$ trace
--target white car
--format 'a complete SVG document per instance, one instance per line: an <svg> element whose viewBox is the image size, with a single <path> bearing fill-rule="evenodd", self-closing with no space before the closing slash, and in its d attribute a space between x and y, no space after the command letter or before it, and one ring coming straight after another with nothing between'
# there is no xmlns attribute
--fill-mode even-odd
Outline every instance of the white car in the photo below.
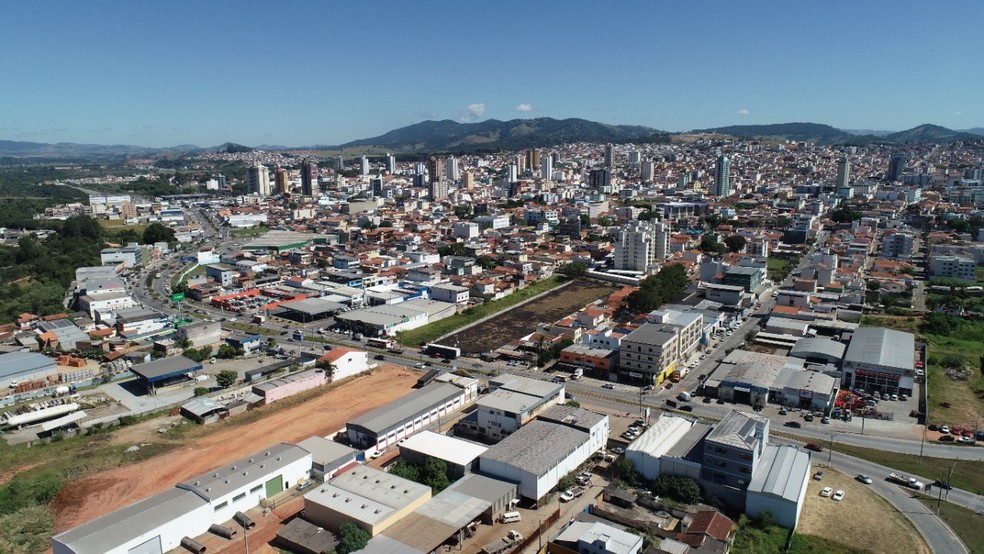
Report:
<svg viewBox="0 0 984 554"><path fill-rule="evenodd" d="M571 490L567 490L562 493L559 498L561 502L568 502L574 499L575 497Z"/></svg>
<svg viewBox="0 0 984 554"><path fill-rule="evenodd" d="M372 452L370 455L370 459L374 460L379 458L382 454L382 452L377 450L377 451Z"/></svg>
<svg viewBox="0 0 984 554"><path fill-rule="evenodd" d="M837 490L833 495L832 499L835 501L840 501L844 498L844 494L845 494L843 490Z"/></svg>
<svg viewBox="0 0 984 554"><path fill-rule="evenodd" d="M949 434L950 430L948 426L946 425L944 425L939 428L940 433L945 434Z"/></svg>
<svg viewBox="0 0 984 554"><path fill-rule="evenodd" d="M834 490L830 487L824 487L820 493L820 496L825 497L830 497Z"/></svg>
<svg viewBox="0 0 984 554"><path fill-rule="evenodd" d="M867 475L863 474L860 474L855 478L859 481L865 484L872 484L872 479Z"/></svg>

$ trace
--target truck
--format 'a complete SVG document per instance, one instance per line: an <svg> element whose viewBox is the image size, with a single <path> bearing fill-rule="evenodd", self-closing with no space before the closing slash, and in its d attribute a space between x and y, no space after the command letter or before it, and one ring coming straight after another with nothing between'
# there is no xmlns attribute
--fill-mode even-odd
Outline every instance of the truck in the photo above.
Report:
<svg viewBox="0 0 984 554"><path fill-rule="evenodd" d="M583 375L583 369L579 367L573 370L573 373L571 378L572 380L576 380L580 379Z"/></svg>
<svg viewBox="0 0 984 554"><path fill-rule="evenodd" d="M303 331L299 330L295 330L292 337L294 341L298 341L299 342L304 340L304 335Z"/></svg>
<svg viewBox="0 0 984 554"><path fill-rule="evenodd" d="M671 374L669 378L670 382L677 383L681 381L682 375L680 370L674 370Z"/></svg>
<svg viewBox="0 0 984 554"><path fill-rule="evenodd" d="M481 551L485 554L498 554L514 546L523 540L523 535L515 530L510 530L505 537L483 547Z"/></svg>
<svg viewBox="0 0 984 554"><path fill-rule="evenodd" d="M686 391L682 391L678 396L678 399L684 402L687 402L691 400L691 393Z"/></svg>
<svg viewBox="0 0 984 554"><path fill-rule="evenodd" d="M261 324L265 322L266 320L266 316L262 314L255 314L252 318L252 322L257 324Z"/></svg>
<svg viewBox="0 0 984 554"><path fill-rule="evenodd" d="M924 486L922 482L913 477L908 477L902 474L897 474L893 472L889 474L888 479L891 482L912 488L916 490L922 490Z"/></svg>

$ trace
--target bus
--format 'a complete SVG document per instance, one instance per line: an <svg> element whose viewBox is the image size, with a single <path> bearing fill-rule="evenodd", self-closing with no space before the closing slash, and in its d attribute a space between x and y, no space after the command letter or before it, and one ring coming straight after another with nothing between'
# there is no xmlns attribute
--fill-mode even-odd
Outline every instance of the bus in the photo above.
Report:
<svg viewBox="0 0 984 554"><path fill-rule="evenodd" d="M460 349L456 347L451 347L432 343L430 344L426 344L423 349L423 353L428 355L437 356L447 359L455 359L461 355Z"/></svg>
<svg viewBox="0 0 984 554"><path fill-rule="evenodd" d="M393 346L393 340L386 338L368 338L365 343L367 347L379 348L389 350L391 350Z"/></svg>

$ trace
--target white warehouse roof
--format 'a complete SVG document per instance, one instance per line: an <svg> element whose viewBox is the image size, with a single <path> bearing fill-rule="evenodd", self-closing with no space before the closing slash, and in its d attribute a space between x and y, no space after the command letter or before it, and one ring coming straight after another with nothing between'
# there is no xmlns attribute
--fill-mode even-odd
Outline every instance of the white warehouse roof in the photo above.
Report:
<svg viewBox="0 0 984 554"><path fill-rule="evenodd" d="M851 341L844 358L845 363L864 363L901 369L914 370L914 361L915 343L913 334L885 328L867 327L862 327L854 331Z"/></svg>
<svg viewBox="0 0 984 554"><path fill-rule="evenodd" d="M467 466L487 450L487 447L445 435L426 430L405 439L400 445L400 449L405 448L431 457L438 458L457 465Z"/></svg>
<svg viewBox="0 0 984 554"><path fill-rule="evenodd" d="M796 446L788 445L781 446L773 445L767 445L756 472L749 484L747 491L751 493L765 494L780 497L791 502L797 502L807 473L810 471L810 454Z"/></svg>

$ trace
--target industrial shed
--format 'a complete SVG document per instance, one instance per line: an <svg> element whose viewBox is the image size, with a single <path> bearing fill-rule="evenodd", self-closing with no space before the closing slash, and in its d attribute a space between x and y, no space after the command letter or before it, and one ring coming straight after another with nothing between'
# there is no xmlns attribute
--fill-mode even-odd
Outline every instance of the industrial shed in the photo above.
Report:
<svg viewBox="0 0 984 554"><path fill-rule="evenodd" d="M288 303L281 305L282 312L281 317L304 323L323 320L343 311L347 306L344 304L327 300L322 298L310 298Z"/></svg>
<svg viewBox="0 0 984 554"><path fill-rule="evenodd" d="M131 370L138 378L151 395L156 393L156 389L169 386L189 380L192 373L204 369L201 364L183 356L161 359L134 366Z"/></svg>
<svg viewBox="0 0 984 554"><path fill-rule="evenodd" d="M410 463L423 465L428 457L442 460L447 463L449 476L457 478L472 472L476 467L479 456L486 451L487 447L464 440L426 430L404 440L399 446L400 450L400 457Z"/></svg>
<svg viewBox="0 0 984 554"><path fill-rule="evenodd" d="M337 533L341 523L351 522L362 528L372 536L376 536L423 504L431 498L431 488L427 486L366 466L361 466L337 476L304 495L304 508L307 520Z"/></svg>
<svg viewBox="0 0 984 554"><path fill-rule="evenodd" d="M816 371L805 371L790 369L785 369L780 375L775 384L780 401L785 405L820 411L826 411L833 407L839 388L839 380L829 375Z"/></svg>
<svg viewBox="0 0 984 554"><path fill-rule="evenodd" d="M844 344L840 342L825 338L805 338L797 341L788 354L789 356L803 359L812 362L839 364L844 356L846 348Z"/></svg>
<svg viewBox="0 0 984 554"><path fill-rule="evenodd" d="M295 517L277 531L275 543L292 552L303 554L321 554L335 551L339 543L333 534L321 527L308 522L300 517Z"/></svg>
<svg viewBox="0 0 984 554"><path fill-rule="evenodd" d="M328 479L332 478L335 474L358 464L357 457L358 451L350 447L319 436L313 436L300 442L298 445L312 454L312 474L321 475Z"/></svg>
<svg viewBox="0 0 984 554"><path fill-rule="evenodd" d="M13 352L0 355L0 384L4 387L15 382L43 379L57 374L57 366L54 360L41 354L29 352Z"/></svg>
<svg viewBox="0 0 984 554"><path fill-rule="evenodd" d="M434 424L440 426L440 418L460 409L473 401L478 394L473 386L463 388L449 383L437 382L416 390L401 398L395 400L365 414L347 423L346 430L349 439L353 444L380 449L389 448L402 439L410 436Z"/></svg>
<svg viewBox="0 0 984 554"><path fill-rule="evenodd" d="M602 450L607 446L610 429L609 416L605 414L600 414L583 408L562 404L552 406L537 416L538 420L564 425L588 433L590 437L589 447L592 452Z"/></svg>
<svg viewBox="0 0 984 554"><path fill-rule="evenodd" d="M223 418L228 416L229 410L223 405L208 398L199 398L191 401L181 406L180 411L181 415L199 424L210 424L218 421Z"/></svg>
<svg viewBox="0 0 984 554"><path fill-rule="evenodd" d="M875 391L883 393L911 394L914 385L915 339L913 334L885 328L869 327L861 327L854 332L844 358L843 368L845 385L852 388L862 388L867 391Z"/></svg>
<svg viewBox="0 0 984 554"><path fill-rule="evenodd" d="M212 523L212 509L204 499L193 492L176 488L172 488L54 536L51 542L54 554L162 554L178 547L182 538L186 536L193 537L204 533Z"/></svg>
<svg viewBox="0 0 984 554"><path fill-rule="evenodd" d="M561 477L572 471L589 459L593 452L590 448L590 436L586 433L567 426L535 420L529 423L487 450L480 458L481 472L492 477L518 483L520 496L538 501L557 485Z"/></svg>
<svg viewBox="0 0 984 554"><path fill-rule="evenodd" d="M320 386L328 383L328 376L326 372L322 371L308 370L252 386L252 392L264 398L264 404L268 404Z"/></svg>
<svg viewBox="0 0 984 554"><path fill-rule="evenodd" d="M659 418L625 449L625 457L632 462L636 470L643 476L648 479L654 480L661 475L661 457L677 444L692 428L693 422L680 416L664 415Z"/></svg>
<svg viewBox="0 0 984 554"><path fill-rule="evenodd" d="M747 489L745 513L752 518L765 511L770 511L779 525L791 529L795 529L801 512L811 471L811 457L809 453L794 446L766 445L765 450Z"/></svg>

